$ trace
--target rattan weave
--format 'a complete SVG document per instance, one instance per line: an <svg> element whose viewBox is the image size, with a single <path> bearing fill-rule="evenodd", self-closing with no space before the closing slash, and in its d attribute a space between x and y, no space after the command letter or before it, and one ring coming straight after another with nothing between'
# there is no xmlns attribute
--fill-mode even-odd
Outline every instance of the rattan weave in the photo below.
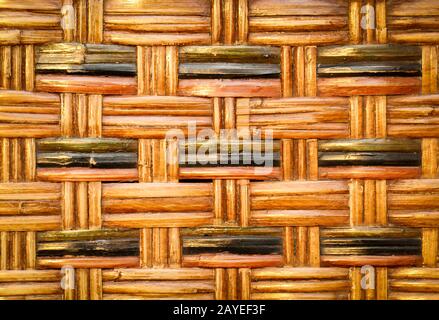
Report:
<svg viewBox="0 0 439 320"><path fill-rule="evenodd" d="M439 155L439 95L438 88L439 0L2 0L0 6L0 299L371 299L438 299ZM236 154L237 164L206 164L181 157L187 151L205 147L202 141L183 141L167 136L171 129L179 129L183 139L190 134L190 124L196 125L195 133L208 129L219 137L222 129L237 129L241 132L270 132L274 149L262 151L273 160L269 171L259 170L253 144L244 141L227 144L225 155L215 153L208 159L227 160ZM251 155L250 164L241 163L244 155Z"/></svg>

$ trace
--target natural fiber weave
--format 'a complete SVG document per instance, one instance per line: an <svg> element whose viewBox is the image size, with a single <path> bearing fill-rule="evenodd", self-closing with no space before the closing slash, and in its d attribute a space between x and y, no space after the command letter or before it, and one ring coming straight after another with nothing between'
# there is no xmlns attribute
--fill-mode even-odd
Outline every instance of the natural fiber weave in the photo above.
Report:
<svg viewBox="0 0 439 320"><path fill-rule="evenodd" d="M39 0L2 0L0 8L0 298L17 299L438 299L439 155L439 99L438 84L439 0ZM182 141L168 137L170 129L179 129L183 138L191 133L187 123L196 125L195 132L210 129L218 137L222 128L249 132L272 130L273 149L260 152L273 160L269 171L259 170L255 145L243 141L227 143L224 155L215 143L209 159L228 161L236 156L237 164L209 164L181 156L211 145L202 141ZM242 161L249 154L250 164Z"/></svg>

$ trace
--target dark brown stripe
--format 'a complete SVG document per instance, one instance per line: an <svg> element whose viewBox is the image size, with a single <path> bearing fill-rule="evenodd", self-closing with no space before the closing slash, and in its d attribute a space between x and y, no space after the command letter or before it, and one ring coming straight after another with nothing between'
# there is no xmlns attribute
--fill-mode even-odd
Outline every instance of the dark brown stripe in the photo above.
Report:
<svg viewBox="0 0 439 320"><path fill-rule="evenodd" d="M61 152L57 153L37 153L37 167L78 167L101 168L137 168L137 153L72 153Z"/></svg>
<svg viewBox="0 0 439 320"><path fill-rule="evenodd" d="M422 244L420 231L415 229L385 228L375 228L363 228L349 229L343 228L325 229L321 231L321 240L320 244L321 250L321 255L337 255L335 256L350 255L368 256L419 255L422 253Z"/></svg>
<svg viewBox="0 0 439 320"><path fill-rule="evenodd" d="M187 47L180 47L179 58L180 63L207 62L250 63L273 63L277 64L280 63L280 48L267 46L185 46Z"/></svg>
<svg viewBox="0 0 439 320"><path fill-rule="evenodd" d="M68 255L71 256L134 256L139 254L139 230L103 229L101 230L80 230L58 231L43 232L37 233L37 256L47 256L56 257Z"/></svg>
<svg viewBox="0 0 439 320"><path fill-rule="evenodd" d="M37 256L51 256L56 257L68 255L71 256L134 256L139 254L139 238L133 239L122 239L100 240L80 241L58 242L39 243L37 246Z"/></svg>
<svg viewBox="0 0 439 320"><path fill-rule="evenodd" d="M49 138L47 139L43 139L37 140L37 148L38 152L53 152L57 151L76 152L95 152L99 153L110 152L137 152L137 140L120 139L112 138Z"/></svg>
<svg viewBox="0 0 439 320"><path fill-rule="evenodd" d="M218 253L243 254L256 254L260 255L265 254L282 254L282 236L280 231L272 228L261 228L258 230L255 228L219 228L219 230L205 228L201 230L186 231L182 236L183 250L184 255Z"/></svg>
<svg viewBox="0 0 439 320"><path fill-rule="evenodd" d="M201 166L205 167L238 166L271 166L278 167L280 163L279 142L274 141L270 147L265 145L265 141L258 142L256 141L237 141L228 143L226 142L222 143L210 142L193 141L180 144L179 161L181 167L197 167Z"/></svg>
<svg viewBox="0 0 439 320"><path fill-rule="evenodd" d="M419 152L421 151L421 145L420 140L408 139L345 139L341 140L320 140L318 146L319 151L336 152L402 152L406 153Z"/></svg>
<svg viewBox="0 0 439 320"><path fill-rule="evenodd" d="M262 166L273 166L278 167L280 164L280 153L271 153L259 155L248 153L239 153L237 154L228 154L198 155L189 155L189 157L182 155L179 162L181 167L196 167L201 166L205 167L222 166L255 166L253 167Z"/></svg>
<svg viewBox="0 0 439 320"><path fill-rule="evenodd" d="M228 79L251 78L280 78L280 68L279 64L248 63L185 63L179 65L179 77L183 79L222 78Z"/></svg>
<svg viewBox="0 0 439 320"><path fill-rule="evenodd" d="M317 73L319 77L341 77L364 76L420 76L422 73L421 64L416 62L406 61L397 62L393 61L385 61L383 62L361 62L351 63L329 64L322 64L318 66Z"/></svg>
<svg viewBox="0 0 439 320"><path fill-rule="evenodd" d="M343 153L339 152L320 152L318 161L319 165L323 167L344 166L352 166L356 165L363 166L419 166L421 163L421 157L420 153L416 153L378 152L347 152Z"/></svg>
<svg viewBox="0 0 439 320"><path fill-rule="evenodd" d="M72 74L105 75L117 75L136 76L136 64L120 63L121 64L113 63L97 63L95 64L83 64L79 65L73 64L69 65L61 64L38 64L36 67L36 71L39 73L63 73Z"/></svg>

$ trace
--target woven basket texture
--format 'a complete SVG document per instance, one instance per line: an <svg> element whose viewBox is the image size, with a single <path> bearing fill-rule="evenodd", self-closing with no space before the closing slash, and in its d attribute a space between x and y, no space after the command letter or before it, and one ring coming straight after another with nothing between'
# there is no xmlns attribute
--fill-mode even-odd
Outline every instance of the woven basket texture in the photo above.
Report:
<svg viewBox="0 0 439 320"><path fill-rule="evenodd" d="M439 0L1 0L0 5L0 299L56 299L77 300L124 299L275 299L339 299L348 300L439 299L438 239L439 217L439 93L438 88ZM213 152L197 157L204 148ZM255 138L262 137L262 148ZM267 159L261 164L257 155Z"/></svg>

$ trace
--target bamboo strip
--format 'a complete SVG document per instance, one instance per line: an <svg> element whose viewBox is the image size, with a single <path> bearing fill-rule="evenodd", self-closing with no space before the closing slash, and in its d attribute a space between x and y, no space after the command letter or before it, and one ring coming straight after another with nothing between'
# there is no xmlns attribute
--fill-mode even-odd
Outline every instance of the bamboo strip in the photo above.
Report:
<svg viewBox="0 0 439 320"><path fill-rule="evenodd" d="M224 35L224 44L229 45L233 44L234 43L236 38L235 25L236 16L235 5L235 1L233 0L222 0L223 17Z"/></svg>
<svg viewBox="0 0 439 320"><path fill-rule="evenodd" d="M388 31L388 41L395 43L400 43L433 44L437 43L439 39L439 32L418 32L412 31L414 32L398 31Z"/></svg>
<svg viewBox="0 0 439 320"><path fill-rule="evenodd" d="M125 31L134 31L157 32L182 32L186 33L209 32L210 21L209 17L195 16L156 15L122 15L118 14L116 15L105 15L104 20L106 30L118 31L116 30Z"/></svg>
<svg viewBox="0 0 439 320"><path fill-rule="evenodd" d="M35 73L34 52L34 46L30 45L26 45L25 48L25 87L26 91L33 91L35 83Z"/></svg>
<svg viewBox="0 0 439 320"><path fill-rule="evenodd" d="M438 247L438 228L422 228L422 251L423 263L425 266L434 267L437 265Z"/></svg>
<svg viewBox="0 0 439 320"><path fill-rule="evenodd" d="M79 182L77 183L76 184L76 203L77 209L76 207L77 221L78 219L77 224L80 229L87 229L89 226L89 219L88 196L88 186L87 182Z"/></svg>
<svg viewBox="0 0 439 320"><path fill-rule="evenodd" d="M12 47L11 56L12 60L11 67L11 89L16 90L22 90L23 88L23 80L22 78L24 66L23 65L23 47L21 46L14 46Z"/></svg>
<svg viewBox="0 0 439 320"><path fill-rule="evenodd" d="M278 255L244 255L222 254L204 254L202 255L192 255L183 257L182 266L185 267L192 267L215 268L252 268L269 267L282 266L282 256Z"/></svg>
<svg viewBox="0 0 439 320"><path fill-rule="evenodd" d="M226 273L226 269L220 268L215 268L215 299L218 300L226 300L227 298L226 289L227 291Z"/></svg>
<svg viewBox="0 0 439 320"><path fill-rule="evenodd" d="M86 95L82 94L77 94L79 95L75 95L75 116L74 114L76 124L75 127L75 135L76 135L82 138L83 137L87 136L88 130L88 123L87 119L88 113L88 99Z"/></svg>
<svg viewBox="0 0 439 320"><path fill-rule="evenodd" d="M55 230L61 228L61 218L58 216L45 216L40 215L36 216L25 216L27 217L19 216L0 216L0 231L36 231Z"/></svg>
<svg viewBox="0 0 439 320"><path fill-rule="evenodd" d="M309 227L309 263L311 267L319 267L320 265L320 234L319 227Z"/></svg>
<svg viewBox="0 0 439 320"><path fill-rule="evenodd" d="M74 199L75 191L75 184L72 182L64 182L62 185L62 212L63 230L72 230L75 226L75 197Z"/></svg>
<svg viewBox="0 0 439 320"><path fill-rule="evenodd" d="M211 281L204 281L199 280L195 281L166 282L156 281L145 281L127 282L104 282L103 287L103 293L124 293L133 294L131 293L141 294L145 293L150 294L160 294L164 293L171 294L184 294L214 292L214 286Z"/></svg>
<svg viewBox="0 0 439 320"><path fill-rule="evenodd" d="M213 216L211 212L186 212L178 213L175 212L171 213L142 213L120 214L103 214L103 226L108 227L144 228L147 227L192 227L211 224L213 220ZM1 223L1 216L0 221Z"/></svg>
<svg viewBox="0 0 439 320"><path fill-rule="evenodd" d="M355 44L357 44L361 42L361 31L360 27L361 19L361 15L362 1L360 0L350 0L349 3L349 31L350 41Z"/></svg>
<svg viewBox="0 0 439 320"><path fill-rule="evenodd" d="M1 250L0 261L0 270L5 270L9 269L9 232L5 231L4 232L0 232L0 246Z"/></svg>
<svg viewBox="0 0 439 320"><path fill-rule="evenodd" d="M244 300L250 300L251 296L251 270L247 268L242 268L238 270L239 274L239 278L240 282L239 286L240 292L239 299Z"/></svg>
<svg viewBox="0 0 439 320"><path fill-rule="evenodd" d="M21 176L23 172L22 168L22 164L23 164L22 160L21 141L18 139L11 139L11 155L10 163L11 167L10 168L11 180L14 182L22 181L22 177Z"/></svg>
<svg viewBox="0 0 439 320"><path fill-rule="evenodd" d="M101 228L102 224L101 211L101 202L102 186L100 182L88 182L88 198L89 204L88 202L89 212L89 229L97 229Z"/></svg>
<svg viewBox="0 0 439 320"><path fill-rule="evenodd" d="M439 143L438 139L429 139L427 138L422 140L422 173L424 178L433 178L437 177L438 173L438 161L439 147Z"/></svg>
<svg viewBox="0 0 439 320"><path fill-rule="evenodd" d="M321 262L322 266L346 267L347 266L357 267L361 267L365 265L370 265L382 267L387 266L387 267L394 266L404 266L419 265L423 257L417 256L325 256L324 254L321 258Z"/></svg>
<svg viewBox="0 0 439 320"><path fill-rule="evenodd" d="M10 178L9 170L10 166L10 156L9 158L10 150L10 146L9 139L4 138L2 139L1 152L1 174L2 182L9 182Z"/></svg>
<svg viewBox="0 0 439 320"><path fill-rule="evenodd" d="M249 30L249 1L247 0L238 0L238 8L237 12L238 26L238 43L240 44L244 44L247 42Z"/></svg>
<svg viewBox="0 0 439 320"><path fill-rule="evenodd" d="M88 113L87 117L88 121L88 137L98 138L102 136L102 105L103 97L100 95L88 95Z"/></svg>
<svg viewBox="0 0 439 320"><path fill-rule="evenodd" d="M176 281L177 280L214 280L214 272L208 269L194 268L168 268L164 269L146 268L138 269L128 268L130 269L124 268L123 269L103 270L102 275L102 279L105 281L131 281L168 280Z"/></svg>
<svg viewBox="0 0 439 320"><path fill-rule="evenodd" d="M349 296L348 293L342 292L331 292L313 293L315 292L309 293L272 293L252 293L252 299L257 300L348 300Z"/></svg>
<svg viewBox="0 0 439 320"><path fill-rule="evenodd" d="M229 178L238 179L265 180L276 179L280 178L280 172L279 168L262 168L258 169L256 166L255 168L249 167L211 167L213 168L204 167L196 168L189 167L185 168L180 168L179 173L179 178L182 179L231 179Z"/></svg>
<svg viewBox="0 0 439 320"><path fill-rule="evenodd" d="M137 72L137 90L139 95L149 93L149 74L148 70L149 66L147 62L147 50L145 47L141 46L137 46L137 66L136 64Z"/></svg>
<svg viewBox="0 0 439 320"><path fill-rule="evenodd" d="M358 166L356 167L324 167L319 169L319 177L325 179L375 179L380 180L403 179L418 178L421 174L420 169L416 167L378 167L374 166L364 167Z"/></svg>
<svg viewBox="0 0 439 320"><path fill-rule="evenodd" d="M77 300L89 300L89 270L85 269L79 269L77 270L76 271L77 291L76 293L77 295Z"/></svg>
<svg viewBox="0 0 439 320"><path fill-rule="evenodd" d="M223 184L224 184L222 180L216 179L217 180L213 180L213 190L214 212L214 223L217 225L222 224L224 220L223 211L224 200L223 193Z"/></svg>
<svg viewBox="0 0 439 320"><path fill-rule="evenodd" d="M104 0L88 0L88 21L90 22L88 25L88 43L100 43L103 41L104 23Z"/></svg>
<svg viewBox="0 0 439 320"><path fill-rule="evenodd" d="M349 282L346 280L332 280L328 281L322 280L317 282L303 281L298 280L293 282L263 281L259 281L252 284L252 289L255 293L264 292L268 293L275 292L283 293L284 292L295 292L299 293L316 292L339 291L343 291L349 288Z"/></svg>
<svg viewBox="0 0 439 320"><path fill-rule="evenodd" d="M86 269L99 268L105 269L112 268L118 268L122 267L129 268L134 268L139 266L139 261L138 257L80 257L78 258L41 258L37 259L37 264L38 268L53 268L57 269L67 265L76 268L82 268Z"/></svg>
<svg viewBox="0 0 439 320"><path fill-rule="evenodd" d="M138 174L137 169L100 169L78 168L51 168L43 169L41 168L37 170L37 179L44 181L66 181L64 182L74 181L78 182L83 181L135 181L138 179Z"/></svg>
<svg viewBox="0 0 439 320"><path fill-rule="evenodd" d="M430 88L431 90L431 83L432 73L431 75L432 63L431 59L432 47L430 46L423 46L422 49L422 92L423 94L427 94L431 93Z"/></svg>
<svg viewBox="0 0 439 320"><path fill-rule="evenodd" d="M416 77L341 77L339 78L319 78L317 81L319 95L324 96L341 96L364 95L376 95L409 94L419 94L421 90L421 80Z"/></svg>
<svg viewBox="0 0 439 320"><path fill-rule="evenodd" d="M307 162L306 141L302 139L301 139L297 141L296 142L294 150L296 154L294 158L296 161L297 175L296 175L298 180L305 180L307 176Z"/></svg>
<svg viewBox="0 0 439 320"><path fill-rule="evenodd" d="M175 96L177 92L178 84L178 64L179 66L178 57L178 52L177 47L173 46L169 46L171 47L166 47L166 94L171 96Z"/></svg>
<svg viewBox="0 0 439 320"><path fill-rule="evenodd" d="M292 48L289 46L283 46L281 49L281 72L282 94L283 97L291 97L293 93L293 74L292 67L293 63L292 52Z"/></svg>
<svg viewBox="0 0 439 320"><path fill-rule="evenodd" d="M103 190L103 196L104 200L111 199L125 199L148 198L159 198L172 196L172 198L183 197L207 197L213 195L213 191L212 184L208 183L180 183L172 182L166 183L154 182L152 183L127 184L119 183L109 183L104 185ZM1 191L1 184L0 186L0 193Z"/></svg>
<svg viewBox="0 0 439 320"><path fill-rule="evenodd" d="M225 182L225 186L226 212L226 216L227 222L235 223L237 218L237 194L236 181L234 180L226 180Z"/></svg>
<svg viewBox="0 0 439 320"><path fill-rule="evenodd" d="M317 47L305 47L305 75L304 79L305 83L305 95L313 97L317 95L317 77L316 73L317 65Z"/></svg>
<svg viewBox="0 0 439 320"><path fill-rule="evenodd" d="M76 14L77 18L76 25L76 41L80 42L81 43L87 42L88 30L88 22L87 1L85 0L78 0L76 6Z"/></svg>
<svg viewBox="0 0 439 320"><path fill-rule="evenodd" d="M299 0L291 0L287 2L280 0L260 0L251 4L250 9L250 15L253 16L293 15L308 15L312 16L327 15L331 16L336 15L342 15L346 14L347 8L346 2L342 2L331 0L323 2L314 0L310 0L305 3Z"/></svg>
<svg viewBox="0 0 439 320"><path fill-rule="evenodd" d="M169 231L169 266L172 267L180 267L181 263L182 255L181 251L180 230L177 228L170 228Z"/></svg>
<svg viewBox="0 0 439 320"><path fill-rule="evenodd" d="M5 45L0 49L1 59L0 58L1 64L1 72L0 81L1 79L0 87L3 89L10 89L11 67L11 48L10 46L6 46L6 42Z"/></svg>
<svg viewBox="0 0 439 320"><path fill-rule="evenodd" d="M120 31L104 31L104 42L109 43L128 45L156 46L160 45L164 46L165 45L205 45L210 44L211 39L209 33L194 33L190 34L182 33L143 33Z"/></svg>
<svg viewBox="0 0 439 320"><path fill-rule="evenodd" d="M221 7L222 5L221 0L214 0L212 1L211 12L211 17L212 21L211 24L211 31L212 39L211 41L213 45L221 43L222 27L221 16L222 12Z"/></svg>
<svg viewBox="0 0 439 320"><path fill-rule="evenodd" d="M93 300L102 300L102 270L100 269L95 268L91 268L89 269L90 277L90 299Z"/></svg>
<svg viewBox="0 0 439 320"><path fill-rule="evenodd" d="M280 80L272 79L248 79L240 80L220 79L222 80L213 79L193 80L185 79L179 81L179 85L177 95L188 96L215 97L233 97L237 96L244 97L279 97L281 93L281 87Z"/></svg>
<svg viewBox="0 0 439 320"><path fill-rule="evenodd" d="M63 28L63 40L66 42L72 42L74 41L76 25L76 15L74 9L73 4L73 0L62 0L60 4L62 3L61 12L62 17L65 28ZM70 8L73 8L73 10L70 10Z"/></svg>
<svg viewBox="0 0 439 320"><path fill-rule="evenodd" d="M240 197L240 223L242 227L248 227L249 223L250 211L250 206L249 181L247 180L242 180L238 182L238 183L240 187L239 191Z"/></svg>
<svg viewBox="0 0 439 320"><path fill-rule="evenodd" d="M293 266L295 263L295 254L294 239L294 235L295 229L292 227L286 226L284 229L284 247L283 245L284 253L284 257L285 265L288 266Z"/></svg>
<svg viewBox="0 0 439 320"><path fill-rule="evenodd" d="M329 268L307 267L287 267L289 268L283 267L285 268L264 268L256 269L252 270L251 277L253 281L267 280L334 280L347 279L349 275L349 269L345 268Z"/></svg>
<svg viewBox="0 0 439 320"><path fill-rule="evenodd" d="M55 283L37 283L33 284L21 283L16 283L0 284L0 296L15 296L38 295L49 295L58 294L62 292L62 290L58 283L54 282Z"/></svg>
<svg viewBox="0 0 439 320"><path fill-rule="evenodd" d="M36 233L34 232L28 232L26 233L25 244L25 252L26 260L25 265L26 269L35 269L36 267Z"/></svg>
<svg viewBox="0 0 439 320"><path fill-rule="evenodd" d="M296 230L297 238L296 238L294 243L296 248L295 247L296 253L296 262L298 266L303 266L308 265L309 250L308 243L308 227L305 227L299 226L295 228Z"/></svg>
<svg viewBox="0 0 439 320"><path fill-rule="evenodd" d="M36 76L36 91L68 93L69 92L96 94L135 94L137 91L137 81L133 78L112 76L112 77L89 76L41 75L42 74Z"/></svg>
<svg viewBox="0 0 439 320"><path fill-rule="evenodd" d="M295 89L295 95L301 97L305 95L305 85L304 87L305 81L305 47L301 46L294 49L294 82L293 82Z"/></svg>
<svg viewBox="0 0 439 320"><path fill-rule="evenodd" d="M249 20L249 28L250 32L267 32L282 31L286 32L305 31L333 31L346 29L347 25L347 18L344 16L303 16L298 15L289 16L287 20L282 16L251 17Z"/></svg>
<svg viewBox="0 0 439 320"><path fill-rule="evenodd" d="M264 33L258 32L250 33L248 39L249 44L260 45L274 45L278 46L289 45L291 46L316 45L343 44L348 38L348 32L344 31L325 31L323 32L276 32Z"/></svg>

